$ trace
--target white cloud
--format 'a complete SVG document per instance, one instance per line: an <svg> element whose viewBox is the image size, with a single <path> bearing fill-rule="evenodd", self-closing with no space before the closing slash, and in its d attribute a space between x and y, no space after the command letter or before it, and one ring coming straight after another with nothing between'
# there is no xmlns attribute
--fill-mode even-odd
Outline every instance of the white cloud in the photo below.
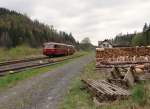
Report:
<svg viewBox="0 0 150 109"><path fill-rule="evenodd" d="M54 25L57 29L66 31L67 32L72 32L75 37L77 40L81 40L85 37L90 37L90 38L94 44L98 44L97 43L98 40L102 40L106 38L111 38L115 36L117 34L121 32L125 33L130 32L134 32L135 30L140 31L145 22L148 22L150 18L150 12L149 14L150 6L150 1L148 0L41 0L0 0L0 6L15 10L20 12L28 14L32 19L37 19L40 21L50 25Z"/></svg>

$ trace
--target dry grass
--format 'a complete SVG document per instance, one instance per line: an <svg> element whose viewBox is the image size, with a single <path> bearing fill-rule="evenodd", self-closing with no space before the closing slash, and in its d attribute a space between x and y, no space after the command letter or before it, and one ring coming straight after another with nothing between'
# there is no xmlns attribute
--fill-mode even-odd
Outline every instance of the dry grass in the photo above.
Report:
<svg viewBox="0 0 150 109"><path fill-rule="evenodd" d="M0 49L0 61L4 61L8 60L17 59L29 57L32 57L38 55L42 55L42 49L40 48L31 48L27 46L17 46L19 47L9 49L1 48Z"/></svg>

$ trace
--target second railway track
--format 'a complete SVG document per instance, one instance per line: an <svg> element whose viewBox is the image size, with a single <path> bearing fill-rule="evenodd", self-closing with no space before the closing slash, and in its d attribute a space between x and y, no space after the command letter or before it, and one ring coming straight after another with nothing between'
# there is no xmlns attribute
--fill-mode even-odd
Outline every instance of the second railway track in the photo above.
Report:
<svg viewBox="0 0 150 109"><path fill-rule="evenodd" d="M38 60L47 59L49 58L45 56L41 56L39 57L35 57L23 59L16 60L10 61L0 62L0 66L8 65L13 64L24 62L28 62Z"/></svg>
<svg viewBox="0 0 150 109"><path fill-rule="evenodd" d="M47 66L49 65L58 63L66 60L73 59L73 58L82 56L83 55L79 55L77 56L72 56L57 58L55 58L41 57L29 59L25 59L19 60L11 61L0 63L0 76L4 76L4 75L16 73L22 71L29 69L42 67Z"/></svg>

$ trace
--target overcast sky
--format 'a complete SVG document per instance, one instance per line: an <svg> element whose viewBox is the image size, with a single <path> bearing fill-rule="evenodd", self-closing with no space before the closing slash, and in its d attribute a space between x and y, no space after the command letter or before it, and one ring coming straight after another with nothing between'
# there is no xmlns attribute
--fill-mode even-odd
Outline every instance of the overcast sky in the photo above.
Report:
<svg viewBox="0 0 150 109"><path fill-rule="evenodd" d="M30 18L39 20L39 21L49 25L54 25L55 29L62 30L68 32L72 32L76 40L81 40L85 37L89 37L91 40L93 44L97 44L97 41L100 40L108 39L113 37L117 34L123 32L121 33L133 32L136 30L140 32L145 22L149 22L150 20L150 0L0 0L0 6L3 7L15 10L22 13L27 14Z"/></svg>

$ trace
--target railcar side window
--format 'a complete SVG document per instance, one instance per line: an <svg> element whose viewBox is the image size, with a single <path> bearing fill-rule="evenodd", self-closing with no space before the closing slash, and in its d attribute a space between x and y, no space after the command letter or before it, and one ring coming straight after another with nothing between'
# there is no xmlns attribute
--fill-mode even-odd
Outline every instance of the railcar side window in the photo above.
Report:
<svg viewBox="0 0 150 109"><path fill-rule="evenodd" d="M63 49L66 47L63 45L55 45L54 47L60 49L58 48Z"/></svg>
<svg viewBox="0 0 150 109"><path fill-rule="evenodd" d="M57 45L54 45L54 48L57 48Z"/></svg>
<svg viewBox="0 0 150 109"><path fill-rule="evenodd" d="M46 44L45 47L46 48L54 48L54 45L50 44Z"/></svg>
<svg viewBox="0 0 150 109"><path fill-rule="evenodd" d="M54 48L60 48L59 45L54 45Z"/></svg>

